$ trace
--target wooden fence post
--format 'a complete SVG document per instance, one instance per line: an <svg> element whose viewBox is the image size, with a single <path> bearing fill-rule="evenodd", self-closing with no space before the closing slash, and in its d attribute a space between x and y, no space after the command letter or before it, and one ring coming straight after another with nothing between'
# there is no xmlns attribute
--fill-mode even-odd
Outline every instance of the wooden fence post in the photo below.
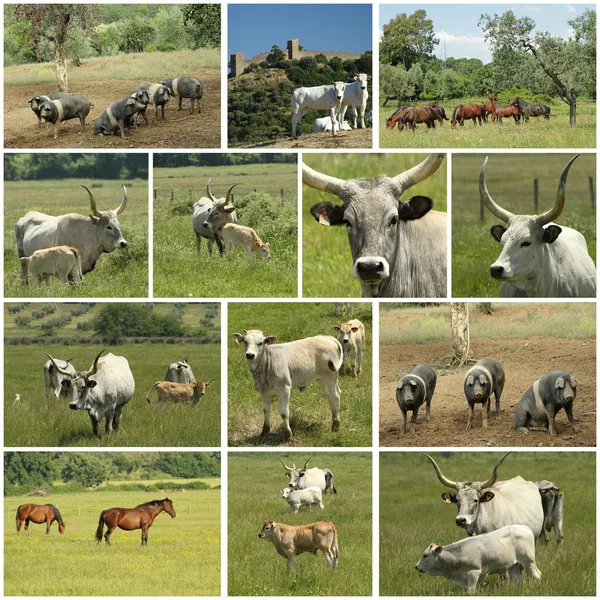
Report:
<svg viewBox="0 0 600 600"><path fill-rule="evenodd" d="M590 191L591 203L592 208L595 209L596 200L595 195L594 183L593 176L589 176L588 178Z"/></svg>
<svg viewBox="0 0 600 600"><path fill-rule="evenodd" d="M156 200L157 196L157 190L155 187L154 192L154 200Z"/></svg>

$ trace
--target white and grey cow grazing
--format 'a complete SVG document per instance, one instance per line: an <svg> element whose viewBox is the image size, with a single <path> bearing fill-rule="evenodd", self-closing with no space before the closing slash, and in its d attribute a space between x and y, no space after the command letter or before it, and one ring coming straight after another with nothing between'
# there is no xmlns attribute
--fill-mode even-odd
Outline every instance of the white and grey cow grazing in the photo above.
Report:
<svg viewBox="0 0 600 600"><path fill-rule="evenodd" d="M188 403L195 406L205 394L206 390L210 385L213 379L206 382L202 380L196 381L192 383L176 383L168 381L159 381L155 382L146 395L147 402L151 404L150 393L156 388L158 397L157 408L167 402L176 403Z"/></svg>
<svg viewBox="0 0 600 600"><path fill-rule="evenodd" d="M60 367L48 353L47 355L59 373L71 378L71 390L72 396L69 407L74 410L87 410L90 418L94 435L99 435L99 425L104 417L106 433L119 430L122 409L129 402L135 391L135 384L133 376L126 358L110 353L100 359L104 350L98 354L89 370L72 373Z"/></svg>
<svg viewBox="0 0 600 600"><path fill-rule="evenodd" d="M354 262L353 275L360 280L363 297L401 297L424 298L445 297L447 284L446 214L431 210L433 202L429 197L415 196L404 202L400 197L410 188L432 176L444 162L446 154L432 154L420 164L394 177L382 177L372 180L351 179L345 180L320 173L303 164L303 183L308 186L337 196L343 201L341 206L332 202L320 202L312 206L311 214L322 225L345 225Z"/></svg>
<svg viewBox="0 0 600 600"><path fill-rule="evenodd" d="M342 346L344 355L343 366L344 373L350 372L354 378L361 374L363 356L366 337L364 325L358 319L354 319L333 327L338 333L338 340Z"/></svg>
<svg viewBox="0 0 600 600"><path fill-rule="evenodd" d="M314 119L312 131L314 133L331 132L333 126L330 116ZM351 131L352 129L347 121L339 121L335 124L337 128L345 131Z"/></svg>
<svg viewBox="0 0 600 600"><path fill-rule="evenodd" d="M544 513L544 525L539 539L545 544L549 543L545 533L554 529L555 537L557 544L560 545L563 540L563 521L564 499L564 492L548 480L535 482L540 491Z"/></svg>
<svg viewBox="0 0 600 600"><path fill-rule="evenodd" d="M302 506L308 506L312 510L312 505L318 505L321 509L325 509L322 499L322 491L319 487L313 486L300 490L293 490L289 487L285 488L281 490L282 496L286 501L293 512L297 514Z"/></svg>
<svg viewBox="0 0 600 600"><path fill-rule="evenodd" d="M264 243L252 228L232 223L226 223L222 229L222 237L225 253L230 252L234 247L238 247L244 250L247 254L248 258L252 258L253 252L267 260L271 259L269 243Z"/></svg>
<svg viewBox="0 0 600 600"><path fill-rule="evenodd" d="M81 260L79 252L77 249L70 246L59 246L48 248L35 251L31 256L19 258L22 266L27 268L31 274L33 285L39 285L43 279L49 288L50 282L50 277L56 277L64 284L82 281Z"/></svg>
<svg viewBox="0 0 600 600"><path fill-rule="evenodd" d="M48 360L44 365L43 369L45 389L45 396L47 400L52 392L56 399L69 396L71 379L70 375L64 375L58 372L51 360ZM75 374L76 370L71 363L72 359L64 360L54 359L57 365L71 374Z"/></svg>
<svg viewBox="0 0 600 600"><path fill-rule="evenodd" d="M91 214L87 216L71 213L59 216L52 216L37 212L29 212L15 223L15 231L19 258L31 256L37 250L59 246L70 246L78 249L81 260L81 273L85 274L93 270L97 261L103 253L109 253L118 248L122 249L127 247L127 242L122 235L118 217L126 208L128 196L125 185L122 202L116 210L97 211L95 196L89 188L82 186L88 193L90 198ZM23 282L27 283L27 266L22 264L21 275Z"/></svg>
<svg viewBox="0 0 600 600"><path fill-rule="evenodd" d="M441 483L446 486L454 489L456 493L442 493L443 502L457 504L458 510L456 525L465 529L470 536L494 531L508 525L519 524L528 526L533 532L536 539L540 536L544 522L544 515L538 485L519 476L505 481L497 481L498 471L508 452L497 463L490 478L482 482L455 482L445 477L436 462L431 456L423 454L430 460Z"/></svg>
<svg viewBox="0 0 600 600"><path fill-rule="evenodd" d="M520 565L536 581L541 581L541 573L535 562L535 541L533 533L529 527L522 525L509 525L494 531L465 539L443 546L433 543L427 548L416 566L418 572L444 577L456 585L466 588L468 593L474 593L477 585L487 574L498 574L504 577L508 570L510 579L521 580Z"/></svg>
<svg viewBox="0 0 600 600"><path fill-rule="evenodd" d="M563 407L575 434L579 432L573 414L573 403L576 397L578 383L575 377L566 371L558 370L551 370L534 382L516 406L513 423L515 429L527 434L531 430L539 430L548 431L549 435L556 436L555 421L556 415Z"/></svg>
<svg viewBox="0 0 600 600"><path fill-rule="evenodd" d="M589 254L584 236L576 230L551 223L563 213L565 202L565 191L568 172L577 155L566 163L560 179L554 207L540 215L515 215L496 204L489 194L486 184L487 157L482 167L479 180L481 199L490 212L506 223L507 227L496 225L491 228L491 233L495 240L502 244L502 250L498 258L490 267L490 276L502 282L501 297L596 297L596 271L594 263Z"/></svg>
<svg viewBox="0 0 600 600"><path fill-rule="evenodd" d="M275 522L271 520L266 520L258 536L272 543L280 555L286 558L288 572L293 570L295 557L305 552L310 552L315 556L320 549L323 553L329 567L333 568L337 566L339 557L339 551L337 541L337 530L335 524L330 521L322 521L306 525L292 526Z"/></svg>
<svg viewBox="0 0 600 600"><path fill-rule="evenodd" d="M237 184L230 187L225 198L217 199L212 193L210 185L211 179L209 179L207 186L207 191L208 197L203 197L193 205L193 209L192 222L196 237L196 244L197 254L200 255L201 242L202 238L207 239L208 253L212 254L213 243L217 243L220 253L224 254L224 247L222 241L222 229L228 223L237 223L237 216L233 205L232 192Z"/></svg>
<svg viewBox="0 0 600 600"><path fill-rule="evenodd" d="M165 375L164 380L169 382L190 384L195 382L196 379L186 357L179 362L170 364Z"/></svg>
<svg viewBox="0 0 600 600"><path fill-rule="evenodd" d="M339 417L341 390L339 386L338 377L343 358L343 350L338 340L330 336L317 336L275 345L276 336L266 336L259 330L247 330L245 335L233 333L233 339L239 344L244 344L247 362L254 381L255 388L262 398L264 421L261 437L267 435L270 430L270 412L272 399L279 397L279 413L283 422L285 440L291 440L292 433L289 423L289 404L292 387L302 390L316 379L328 401L332 415L332 432L338 431L340 423Z"/></svg>
<svg viewBox="0 0 600 600"><path fill-rule="evenodd" d="M341 110L338 116L338 122L344 122L345 114L348 106L352 106L353 116L353 128L357 129L357 106L360 110L361 120L361 127L365 129L365 114L369 93L368 95L367 82L372 78L365 73L361 73L355 77L352 83L346 84L343 97Z"/></svg>
<svg viewBox="0 0 600 600"><path fill-rule="evenodd" d="M292 108L292 138L296 137L298 125L303 117L308 111L327 110L333 126L331 131L334 137L337 129L337 117L341 108L346 84L340 81L336 81L331 85L327 85L311 87L303 87L294 89L291 100Z"/></svg>
<svg viewBox="0 0 600 600"><path fill-rule="evenodd" d="M500 401L505 381L505 374L502 365L498 360L491 358L485 358L477 361L473 367L466 373L464 383L464 391L469 407L468 419L466 429L471 429L473 425L475 404L479 403L483 405L483 428L487 428L489 416L492 393L495 397L496 419L500 420Z"/></svg>
<svg viewBox="0 0 600 600"><path fill-rule="evenodd" d="M285 474L290 480L288 486L293 489L303 490L312 487L318 487L324 495L329 491L338 494L334 484L334 474L328 469L322 469L314 467L307 469L310 458L305 461L305 465L301 468L297 468L294 462L291 468L287 466L280 456L280 460L285 470Z"/></svg>

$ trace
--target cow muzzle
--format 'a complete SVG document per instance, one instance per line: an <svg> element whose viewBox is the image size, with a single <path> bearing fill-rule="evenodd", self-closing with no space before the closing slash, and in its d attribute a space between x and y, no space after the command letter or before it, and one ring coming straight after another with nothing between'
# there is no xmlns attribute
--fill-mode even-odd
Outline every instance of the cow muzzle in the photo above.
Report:
<svg viewBox="0 0 600 600"><path fill-rule="evenodd" d="M252 353L245 353L246 359L251 360L255 359L256 355Z"/></svg>
<svg viewBox="0 0 600 600"><path fill-rule="evenodd" d="M457 516L456 519L456 525L460 527L466 528L467 526L467 521L466 517L462 516Z"/></svg>
<svg viewBox="0 0 600 600"><path fill-rule="evenodd" d="M128 244L129 243L125 240L122 240L119 245L121 249L122 248L126 248Z"/></svg>
<svg viewBox="0 0 600 600"><path fill-rule="evenodd" d="M389 277L389 264L385 258L376 256L370 257L363 257L356 260L354 264L353 275L364 283L374 284L379 282L384 279Z"/></svg>
<svg viewBox="0 0 600 600"><path fill-rule="evenodd" d="M77 404L76 402L73 402L69 403L69 408L73 410L77 410L78 408Z"/></svg>

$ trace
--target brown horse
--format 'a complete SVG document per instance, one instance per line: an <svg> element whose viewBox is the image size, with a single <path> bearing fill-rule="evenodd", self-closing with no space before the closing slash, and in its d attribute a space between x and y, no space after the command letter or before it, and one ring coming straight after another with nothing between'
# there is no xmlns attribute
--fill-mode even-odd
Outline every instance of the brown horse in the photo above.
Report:
<svg viewBox="0 0 600 600"><path fill-rule="evenodd" d="M457 122L462 128L464 125L464 121L471 119L476 127L478 120L480 127L482 124L482 120L484 117L484 109L482 105L478 104L471 104L467 105L458 105L454 110L451 121L451 127L455 129Z"/></svg>
<svg viewBox="0 0 600 600"><path fill-rule="evenodd" d="M405 112L398 122L398 129L400 134L405 126L409 127L414 135L416 128L416 124L421 123L425 123L428 129L435 127L435 121L439 119L442 123L442 118L437 106L433 107L431 106L419 107L414 107Z"/></svg>
<svg viewBox="0 0 600 600"><path fill-rule="evenodd" d="M163 510L169 514L171 518L175 518L176 514L171 500L167 498L163 500L155 500L141 504L133 508L121 508L115 507L102 511L100 517L96 535L97 542L101 542L103 535L103 528L106 523L107 529L104 538L107 544L110 544L110 537L114 530L118 527L123 530L129 531L137 529L142 529L141 542L142 546L147 545L148 537L148 530L152 526L155 519Z"/></svg>
<svg viewBox="0 0 600 600"><path fill-rule="evenodd" d="M60 534L64 534L66 524L63 520L57 508L51 504L40 505L34 504L25 504L18 507L16 513L16 531L19 535L23 522L25 522L25 532L29 536L29 526L30 522L38 524L46 523L46 534L48 534L53 521L57 521Z"/></svg>
<svg viewBox="0 0 600 600"><path fill-rule="evenodd" d="M402 117L410 110L416 107L406 106L404 107L399 107L386 121L386 129L393 129ZM418 108L427 108L425 107L434 108L438 108L439 105L437 101L433 101ZM445 112L444 115L445 118Z"/></svg>
<svg viewBox="0 0 600 600"><path fill-rule="evenodd" d="M513 117L516 124L520 124L520 112L518 106L506 106L498 104L496 96L491 92L487 94L492 106L492 121L496 120L502 125L502 117Z"/></svg>

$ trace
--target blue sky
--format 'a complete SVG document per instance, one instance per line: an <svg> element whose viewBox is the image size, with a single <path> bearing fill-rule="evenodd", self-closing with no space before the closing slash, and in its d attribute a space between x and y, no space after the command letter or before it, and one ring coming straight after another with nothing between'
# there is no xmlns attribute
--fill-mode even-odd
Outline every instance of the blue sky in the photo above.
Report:
<svg viewBox="0 0 600 600"><path fill-rule="evenodd" d="M476 24L482 14L499 14L510 9L519 17L527 16L533 19L536 25L535 31L547 31L553 34L568 37L571 29L566 21L581 15L586 8L595 10L595 5L569 4L555 4L507 5L487 4L483 2L475 5L443 4L401 5L380 5L380 36L384 24L388 23L398 12L410 14L419 9L425 9L429 18L433 21L436 35L440 41L435 50L435 55L443 59L445 39L446 57L463 58L478 58L485 63L491 62L492 57L482 31Z"/></svg>
<svg viewBox="0 0 600 600"><path fill-rule="evenodd" d="M257 54L269 51L274 43L284 49L288 39L299 38L299 43L308 50L339 51L354 53L361 53L372 48L372 5L354 4L350 5L270 4L228 4L228 54L243 51L247 59Z"/></svg>

